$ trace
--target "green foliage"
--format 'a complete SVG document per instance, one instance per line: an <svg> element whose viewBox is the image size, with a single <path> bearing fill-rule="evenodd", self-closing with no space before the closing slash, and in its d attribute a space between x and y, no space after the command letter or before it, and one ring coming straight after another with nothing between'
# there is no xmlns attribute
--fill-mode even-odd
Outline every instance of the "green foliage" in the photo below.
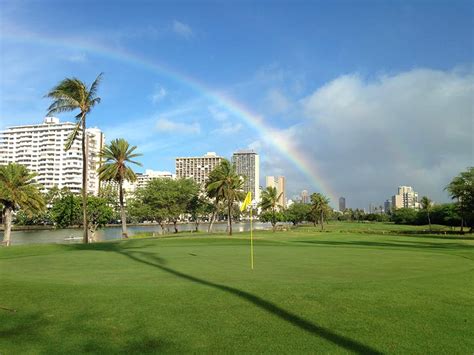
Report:
<svg viewBox="0 0 474 355"><path fill-rule="evenodd" d="M87 205L88 203L88 215L89 229L94 231L98 228L102 227L106 224L110 222L113 217L113 209L108 204L106 200L102 198L94 196L88 196Z"/></svg>
<svg viewBox="0 0 474 355"><path fill-rule="evenodd" d="M330 216L331 210L329 205L330 199L320 193L314 193L310 195L311 203L311 210L309 215L309 219L315 223L319 223L322 230L323 228L324 220Z"/></svg>
<svg viewBox="0 0 474 355"><path fill-rule="evenodd" d="M64 228L72 226L77 226L81 224L82 213L81 206L82 206L81 197L77 195L71 193L67 193L62 196L55 201L50 211L50 216L53 223L57 228Z"/></svg>
<svg viewBox="0 0 474 355"><path fill-rule="evenodd" d="M9 165L0 166L0 203L4 209L8 209L12 211L21 210L28 215L33 215L44 210L45 206L44 198L39 189L41 187L34 182L35 173L30 173L25 166L14 163L7 164Z"/></svg>
<svg viewBox="0 0 474 355"><path fill-rule="evenodd" d="M68 151L81 130L85 124L86 116L96 104L99 104L101 100L97 95L98 87L102 79L103 74L100 73L90 87L89 89L86 84L76 78L65 78L45 96L54 100L50 106L49 105L47 116L49 116L57 113L68 112L78 109L80 112L76 117L77 123L75 129L68 138L65 148Z"/></svg>
<svg viewBox="0 0 474 355"><path fill-rule="evenodd" d="M461 219L461 228L463 228L464 223L471 227L471 233L474 226L474 167L469 167L466 172L462 172L451 181L445 189L449 192L450 196L457 201L456 204L458 208Z"/></svg>
<svg viewBox="0 0 474 355"><path fill-rule="evenodd" d="M397 224L410 224L412 225L417 224L418 216L417 212L415 209L407 208L399 208L394 211L392 215L392 221Z"/></svg>
<svg viewBox="0 0 474 355"><path fill-rule="evenodd" d="M266 213L270 213L271 217L267 222L271 222L273 230L275 231L276 224L281 217L277 216L278 209L282 208L279 203L279 199L281 198L282 193L278 194L277 189L274 187L269 186L264 190L262 191L261 198L260 206L264 214ZM266 215L261 218L267 218Z"/></svg>
<svg viewBox="0 0 474 355"><path fill-rule="evenodd" d="M133 160L133 159L142 155L134 152L137 147L135 146L130 146L128 142L123 138L119 138L112 141L101 150L100 157L105 160L98 169L99 178L103 181L113 181L120 184L127 180L132 182L136 180L136 175L129 165L130 164L141 166L141 163Z"/></svg>
<svg viewBox="0 0 474 355"><path fill-rule="evenodd" d="M24 210L20 210L16 213L15 218L15 222L13 222L17 225L25 226L34 225L45 225L50 224L50 217L48 211L44 211L33 214L28 214L23 211Z"/></svg>
<svg viewBox="0 0 474 355"><path fill-rule="evenodd" d="M286 217L284 213L279 211L271 212L273 211L265 211L267 212L263 212L259 215L259 219L261 222L268 223L268 222L272 224L272 226L276 225L276 223L280 222L284 222L286 221Z"/></svg>
<svg viewBox="0 0 474 355"><path fill-rule="evenodd" d="M180 216L186 213L200 213L200 210L189 211L192 200L199 194L199 186L190 179L180 179L176 180L170 179L154 179L147 184L147 186L136 191L134 199L128 201L129 204L128 209L132 220L145 221L155 221L162 224L168 221L175 223L179 220Z"/></svg>
<svg viewBox="0 0 474 355"><path fill-rule="evenodd" d="M208 199L201 195L196 194L191 198L189 202L186 210L190 215L193 221L197 222L211 214L213 210L213 206Z"/></svg>
<svg viewBox="0 0 474 355"><path fill-rule="evenodd" d="M284 211L285 220L294 224L292 225L297 225L297 224L308 220L308 217L311 212L311 207L309 204L299 203L294 203Z"/></svg>
<svg viewBox="0 0 474 355"><path fill-rule="evenodd" d="M206 191L209 198L214 198L216 207L220 201L225 202L227 211L227 216L229 227L229 235L232 235L232 227L233 207L235 203L244 200L245 194L243 191L244 177L237 174L234 165L227 160L225 159L211 171L209 178L206 184Z"/></svg>
<svg viewBox="0 0 474 355"><path fill-rule="evenodd" d="M57 228L65 228L73 226L78 226L82 225L82 200L81 196L70 193L66 193L55 201L50 211L51 220ZM88 217L89 229L94 230L112 221L114 214L112 207L108 203L106 199L94 196L88 196Z"/></svg>

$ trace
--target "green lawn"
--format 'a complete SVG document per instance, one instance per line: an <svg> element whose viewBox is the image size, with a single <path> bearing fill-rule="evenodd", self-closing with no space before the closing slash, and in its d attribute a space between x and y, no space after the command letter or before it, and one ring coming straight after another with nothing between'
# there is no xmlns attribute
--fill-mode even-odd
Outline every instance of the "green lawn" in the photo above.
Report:
<svg viewBox="0 0 474 355"><path fill-rule="evenodd" d="M321 233L316 229L305 227L285 232L258 232L255 243L255 270L250 270L248 234L238 234L233 237L199 235L195 237L144 239L89 245L54 245L20 246L0 249L0 307L14 309L16 313L0 308L0 354L89 352L100 353L186 352L239 353L388 353L411 354L417 353L470 354L474 353L474 240L459 238L444 239L434 236L396 236L397 226L370 224L365 235L360 224L342 224L330 225L330 231Z"/></svg>

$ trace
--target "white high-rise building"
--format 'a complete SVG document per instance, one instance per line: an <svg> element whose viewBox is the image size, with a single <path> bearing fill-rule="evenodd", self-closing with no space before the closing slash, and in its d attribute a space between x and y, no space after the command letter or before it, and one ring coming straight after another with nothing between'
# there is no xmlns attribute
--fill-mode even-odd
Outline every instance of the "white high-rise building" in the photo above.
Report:
<svg viewBox="0 0 474 355"><path fill-rule="evenodd" d="M266 176L266 187L275 187L278 195L282 194L281 195L278 201L278 203L282 208L286 208L286 180L284 176L275 177L273 176Z"/></svg>
<svg viewBox="0 0 474 355"><path fill-rule="evenodd" d="M65 151L64 147L68 137L77 124L69 122L60 122L58 118L46 117L43 123L10 127L0 133L0 165L5 165L9 163L16 163L24 165L31 171L37 173L35 180L43 186L43 192L49 191L54 186L61 188L68 188L75 193L79 193L82 188L82 154L81 145L82 130L78 132L78 136L69 150ZM88 157L88 193L98 194L99 183L97 168L100 162L99 154L104 144L104 134L97 128L87 128L86 149Z"/></svg>
<svg viewBox="0 0 474 355"><path fill-rule="evenodd" d="M176 166L176 178L190 178L203 187L208 179L209 174L224 158L217 156L215 152L208 152L207 154L201 157L178 157L175 162Z"/></svg>
<svg viewBox="0 0 474 355"><path fill-rule="evenodd" d="M172 179L175 177L171 172L165 171L155 171L150 169L146 169L144 173L136 173L137 180L135 182L125 181L123 186L126 193L131 194L139 188L147 187L146 186L149 182L155 179L165 178Z"/></svg>
<svg viewBox="0 0 474 355"><path fill-rule="evenodd" d="M260 194L259 181L260 177L259 160L259 155L255 151L251 150L239 150L233 154L232 158L232 162L236 169L237 174L241 175L245 177L244 188L244 192L246 193L250 191L252 196L252 200L257 203L260 201Z"/></svg>
<svg viewBox="0 0 474 355"><path fill-rule="evenodd" d="M421 206L418 201L418 193L414 191L413 187L407 186L398 186L398 193L392 197L392 206L391 204L392 209L405 208L410 208L417 209Z"/></svg>

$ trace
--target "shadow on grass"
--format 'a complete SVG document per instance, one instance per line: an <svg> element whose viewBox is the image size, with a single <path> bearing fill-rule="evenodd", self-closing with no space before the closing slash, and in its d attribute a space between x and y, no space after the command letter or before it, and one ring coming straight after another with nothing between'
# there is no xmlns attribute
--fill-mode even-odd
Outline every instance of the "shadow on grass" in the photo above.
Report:
<svg viewBox="0 0 474 355"><path fill-rule="evenodd" d="M139 251L140 246L134 246L128 247L129 243L103 243L103 245L76 245L74 249L91 249L118 253L140 263L145 264L163 271L185 280L223 291L243 299L265 311L278 317L282 320L287 322L311 334L322 338L334 344L347 350L361 354L382 354L379 351L350 338L337 334L328 329L304 319L297 315L283 309L276 305L253 294L225 285L216 283L184 273L165 266L165 260L155 255L154 253Z"/></svg>
<svg viewBox="0 0 474 355"><path fill-rule="evenodd" d="M404 249L402 248L417 249L424 249L447 250L474 250L474 246L458 243L437 243L417 241L405 241L401 242L395 241L393 243L389 242L367 241L360 240L354 241L338 241L316 240L296 240L290 242L294 243L298 243L313 244L331 246L347 246L356 247L360 246L367 247L380 247L384 248L386 247Z"/></svg>
<svg viewBox="0 0 474 355"><path fill-rule="evenodd" d="M144 328L129 328L127 333L135 335L132 340L126 340L122 343L114 341L114 335L104 337L97 334L97 330L89 324L90 319L96 315L87 316L81 315L72 319L54 321L55 326L60 325L58 336L54 339L49 339L50 335L48 328L54 322L39 312L31 313L23 313L19 312L14 314L0 314L0 354L29 353L59 354L66 353L118 353L139 354L175 350L177 345L164 339L160 339L147 334ZM104 333L104 329L100 329L99 333Z"/></svg>

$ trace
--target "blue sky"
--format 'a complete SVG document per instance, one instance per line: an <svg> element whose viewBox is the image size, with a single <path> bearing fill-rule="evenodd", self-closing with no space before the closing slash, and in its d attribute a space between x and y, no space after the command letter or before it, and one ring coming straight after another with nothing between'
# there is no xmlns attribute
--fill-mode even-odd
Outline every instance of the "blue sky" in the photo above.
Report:
<svg viewBox="0 0 474 355"><path fill-rule="evenodd" d="M90 114L89 125L101 127L109 138L125 137L145 154L142 159L145 168L174 171L175 156L200 155L212 150L227 157L238 148L254 147L262 156L262 175L282 174L286 176L290 197L304 189L324 192L334 198L344 194L350 207L367 207L370 202L380 204L394 193L398 185L412 185L421 193L440 201L448 199L442 187L461 170L473 164L472 132L473 66L473 6L469 1L214 1L145 1L2 1L0 17L0 129L15 124L39 122L45 114L49 102L42 96L62 78L72 75L90 83L100 71L106 73L99 94L104 101ZM245 118L218 98L224 95L262 119L267 130L256 130ZM283 138L308 163L309 177L279 147ZM72 114L63 114L61 120L72 119Z"/></svg>

